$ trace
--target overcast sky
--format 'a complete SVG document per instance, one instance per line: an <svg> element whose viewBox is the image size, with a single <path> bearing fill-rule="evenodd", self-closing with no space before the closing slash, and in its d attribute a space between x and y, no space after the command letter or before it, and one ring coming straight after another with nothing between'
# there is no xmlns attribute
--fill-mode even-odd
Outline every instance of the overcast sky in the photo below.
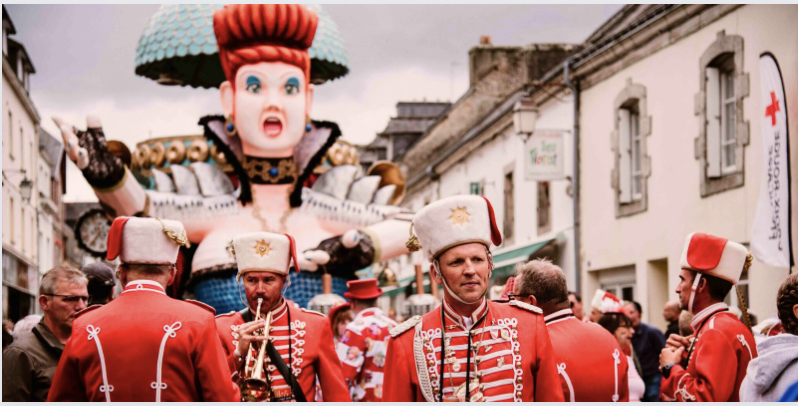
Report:
<svg viewBox="0 0 798 406"><path fill-rule="evenodd" d="M370 142L394 114L396 101L455 100L468 88L468 50L478 42L481 35L490 35L494 45L520 45L549 42L576 43L583 41L622 5L393 5L324 5L325 9L336 23L345 42L350 66L350 75L316 88L312 118L338 122L347 141L363 144ZM159 5L5 5L17 31L13 38L25 45L37 72L31 78L31 96L42 118L42 126L53 135L61 137L50 117L61 116L81 128L85 127L85 114L92 113L101 117L107 138L122 140L133 151L137 142L156 136L200 134L201 130L196 123L201 115L221 113L218 90L161 86L134 73L135 49L144 27ZM96 201L95 197L75 166L69 162L66 201Z"/></svg>

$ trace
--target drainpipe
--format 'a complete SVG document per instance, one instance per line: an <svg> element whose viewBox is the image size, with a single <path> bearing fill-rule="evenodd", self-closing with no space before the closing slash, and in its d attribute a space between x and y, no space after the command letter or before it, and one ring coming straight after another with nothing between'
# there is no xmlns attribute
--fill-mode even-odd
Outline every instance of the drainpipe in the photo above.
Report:
<svg viewBox="0 0 798 406"><path fill-rule="evenodd" d="M570 65L573 58L568 58L563 64L563 72L564 84L572 91L573 97L573 169L572 178L573 200L573 229L574 235L573 239L575 260L574 264L575 278L575 292L581 292L581 274L580 270L581 266L580 257L580 229L579 206L579 106L579 90L578 85L571 82L570 73Z"/></svg>

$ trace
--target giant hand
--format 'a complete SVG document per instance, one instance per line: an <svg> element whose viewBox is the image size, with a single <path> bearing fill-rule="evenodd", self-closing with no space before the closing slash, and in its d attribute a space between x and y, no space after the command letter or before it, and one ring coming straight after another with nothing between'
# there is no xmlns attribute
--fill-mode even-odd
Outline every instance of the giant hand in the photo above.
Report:
<svg viewBox="0 0 798 406"><path fill-rule="evenodd" d="M54 121L61 131L67 155L82 171L85 178L91 186L97 189L105 189L118 184L125 175L125 166L121 159L110 152L105 138L100 119L94 116L87 116L87 131L78 130L61 119L54 116Z"/></svg>
<svg viewBox="0 0 798 406"><path fill-rule="evenodd" d="M332 237L322 241L317 248L303 252L304 261L300 260L300 265L303 270L315 271L320 267L324 267L329 274L349 279L355 279L354 271L368 267L375 262L375 251L372 239L365 233L354 229L348 231L341 236Z"/></svg>

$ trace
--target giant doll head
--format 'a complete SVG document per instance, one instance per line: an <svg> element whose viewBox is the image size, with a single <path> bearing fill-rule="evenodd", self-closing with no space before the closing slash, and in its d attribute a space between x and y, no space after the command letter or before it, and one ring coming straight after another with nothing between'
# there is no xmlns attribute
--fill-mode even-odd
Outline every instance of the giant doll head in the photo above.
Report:
<svg viewBox="0 0 798 406"><path fill-rule="evenodd" d="M227 129L233 129L240 138L244 155L255 157L282 158L291 156L295 145L302 139L310 112L314 88L310 81L310 58L308 52L316 31L318 20L316 13L303 5L289 4L244 4L240 5L228 5L214 13L214 29L219 49L219 55L227 80L220 87L223 110L228 120Z"/></svg>

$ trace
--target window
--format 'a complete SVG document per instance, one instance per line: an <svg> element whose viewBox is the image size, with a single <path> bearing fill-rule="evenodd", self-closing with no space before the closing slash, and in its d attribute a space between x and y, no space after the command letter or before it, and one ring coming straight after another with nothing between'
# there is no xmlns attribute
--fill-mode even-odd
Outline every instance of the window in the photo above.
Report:
<svg viewBox="0 0 798 406"><path fill-rule="evenodd" d="M647 179L650 173L650 158L647 154L647 138L651 133L651 117L647 115L647 104L646 87L634 83L628 79L625 87L615 100L615 128L612 134L612 145L615 156L614 167L611 178L613 187L616 192L616 217L629 216L646 210L647 204Z"/></svg>
<svg viewBox="0 0 798 406"><path fill-rule="evenodd" d="M551 215L550 192L550 182L544 181L539 181L537 184L537 234L540 235L545 233L551 230Z"/></svg>
<svg viewBox="0 0 798 406"><path fill-rule="evenodd" d="M743 39L739 36L728 36L721 30L716 39L702 55L699 63L700 69L700 91L696 98L696 113L699 117L700 126L695 155L700 162L701 196L705 197L715 193L742 186L744 182L744 159L743 148L748 144L749 134L748 123L743 120L743 99L749 95L749 78L747 73L742 72L743 54Z"/></svg>
<svg viewBox="0 0 798 406"><path fill-rule="evenodd" d="M483 195L484 193L484 180L480 180L482 181L474 182L470 182L469 187L469 194L474 195Z"/></svg>
<svg viewBox="0 0 798 406"><path fill-rule="evenodd" d="M510 246L513 244L514 232L514 195L513 172L505 173L504 186L504 236L505 246Z"/></svg>
<svg viewBox="0 0 798 406"><path fill-rule="evenodd" d="M20 242L22 246L22 250L27 253L27 241L25 233L25 228L26 230L25 224L26 212L24 206L22 209L21 223L20 232L21 230L21 235Z"/></svg>
<svg viewBox="0 0 798 406"><path fill-rule="evenodd" d="M387 149L383 147L376 149L377 155L377 160L386 160L387 158Z"/></svg>

